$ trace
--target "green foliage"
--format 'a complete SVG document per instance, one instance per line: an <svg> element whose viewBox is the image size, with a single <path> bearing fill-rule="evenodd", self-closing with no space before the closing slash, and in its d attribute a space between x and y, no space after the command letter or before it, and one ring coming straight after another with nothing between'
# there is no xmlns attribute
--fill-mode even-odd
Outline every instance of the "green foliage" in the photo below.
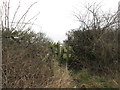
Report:
<svg viewBox="0 0 120 90"><path fill-rule="evenodd" d="M72 48L71 53L72 56L71 57L69 60L69 64L71 68L76 69L88 68L88 69L100 74L109 72L110 69L112 69L111 66L112 64L115 68L116 64L113 62L116 62L118 60L117 51L118 51L117 46L118 44L116 34L117 36L117 32L115 31L109 31L93 30L87 30L83 31L78 29L79 30L74 30L70 32L67 34L68 38L65 42L67 46L70 46ZM109 71L108 69L109 67Z"/></svg>
<svg viewBox="0 0 120 90"><path fill-rule="evenodd" d="M56 44L54 43L52 47L54 48L52 48L53 50L53 55L55 58L59 63L59 64L63 64L68 63L69 58L71 57L71 52L70 54L71 48L70 46L61 45L59 42Z"/></svg>
<svg viewBox="0 0 120 90"><path fill-rule="evenodd" d="M106 82L106 79L102 77L94 77L97 82Z"/></svg>

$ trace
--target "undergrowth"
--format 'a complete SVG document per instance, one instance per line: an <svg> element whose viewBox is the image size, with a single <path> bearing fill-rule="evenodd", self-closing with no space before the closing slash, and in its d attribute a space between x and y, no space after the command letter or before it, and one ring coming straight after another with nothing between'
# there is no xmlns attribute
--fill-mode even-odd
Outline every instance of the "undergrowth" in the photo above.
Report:
<svg viewBox="0 0 120 90"><path fill-rule="evenodd" d="M83 69L83 70L75 72L72 73L73 80L76 82L77 87L81 87L83 85L88 88L114 88L118 87L118 84L116 84L114 79L110 79L106 78L103 76L101 77L96 75L92 75L90 72L85 69Z"/></svg>

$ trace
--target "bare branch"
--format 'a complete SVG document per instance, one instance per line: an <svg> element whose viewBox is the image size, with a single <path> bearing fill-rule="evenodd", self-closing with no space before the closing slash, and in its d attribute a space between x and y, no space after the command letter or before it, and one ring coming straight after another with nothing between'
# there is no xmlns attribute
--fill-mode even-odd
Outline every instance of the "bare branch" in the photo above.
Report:
<svg viewBox="0 0 120 90"><path fill-rule="evenodd" d="M17 13L19 11L20 5L20 0L17 8L15 12L11 23L11 28L13 25L13 23Z"/></svg>
<svg viewBox="0 0 120 90"><path fill-rule="evenodd" d="M36 2L31 5L30 6L27 10L22 16L18 22L17 23L15 27L16 30L16 28L21 21L27 13L28 13L32 6L36 4L38 2Z"/></svg>
<svg viewBox="0 0 120 90"><path fill-rule="evenodd" d="M36 19L36 18L40 13L41 12L38 13L26 22L27 23L28 23L35 18L34 22ZM25 23L24 25L19 28L24 29L26 25ZM32 23L32 25L33 25L33 24Z"/></svg>

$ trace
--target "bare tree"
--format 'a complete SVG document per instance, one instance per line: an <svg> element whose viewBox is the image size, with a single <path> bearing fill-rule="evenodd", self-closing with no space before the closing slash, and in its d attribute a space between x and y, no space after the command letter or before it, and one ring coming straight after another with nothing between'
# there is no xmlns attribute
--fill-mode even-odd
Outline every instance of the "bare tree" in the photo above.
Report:
<svg viewBox="0 0 120 90"><path fill-rule="evenodd" d="M70 64L80 67L81 64L83 66L81 67L86 67L101 75L102 73L107 75L109 72L114 79L114 77L119 78L117 77L118 73L118 62L119 58L118 51L118 19L117 12L112 14L113 13L104 13L101 9L101 7L99 3L95 3L92 5L88 5L84 6L86 11L87 12L83 13L75 14L75 16L80 23L80 27L68 33L68 40L66 40L67 44L68 45L72 46L73 50L73 57L74 57L72 61L74 61L71 63L70 61ZM117 78L116 80L118 81Z"/></svg>
<svg viewBox="0 0 120 90"><path fill-rule="evenodd" d="M2 6L1 11L2 11L1 15L2 13L1 18L2 18L1 23L3 29L4 27L4 31L6 27L7 30L8 28L12 30L13 28L16 29L24 30L27 25L29 25L30 28L33 24L34 25L34 21L36 20L38 15L40 14L38 13L31 18L27 21L24 20L27 18L27 15L30 10L37 2L35 2L29 6L25 13L23 15L22 14L20 18L18 18L17 17L17 15L19 12L21 6L20 5L20 0L19 3L16 10L15 9L15 13L14 13L12 18L10 18L9 14L10 16L10 0L8 1L7 1L4 2L4 0ZM17 21L15 21L16 17L17 19ZM33 23L31 23L32 21Z"/></svg>

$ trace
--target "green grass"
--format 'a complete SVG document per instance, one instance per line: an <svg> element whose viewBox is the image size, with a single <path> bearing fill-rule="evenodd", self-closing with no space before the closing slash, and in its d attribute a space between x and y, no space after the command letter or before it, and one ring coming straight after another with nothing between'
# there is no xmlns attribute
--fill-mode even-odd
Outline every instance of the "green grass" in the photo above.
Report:
<svg viewBox="0 0 120 90"><path fill-rule="evenodd" d="M73 72L72 74L73 78L78 86L79 88L83 83L86 87L91 88L117 88L117 87L113 81L114 80L109 79L111 80L106 79L108 78L93 75L90 74L87 70L83 69L83 70L76 73Z"/></svg>

